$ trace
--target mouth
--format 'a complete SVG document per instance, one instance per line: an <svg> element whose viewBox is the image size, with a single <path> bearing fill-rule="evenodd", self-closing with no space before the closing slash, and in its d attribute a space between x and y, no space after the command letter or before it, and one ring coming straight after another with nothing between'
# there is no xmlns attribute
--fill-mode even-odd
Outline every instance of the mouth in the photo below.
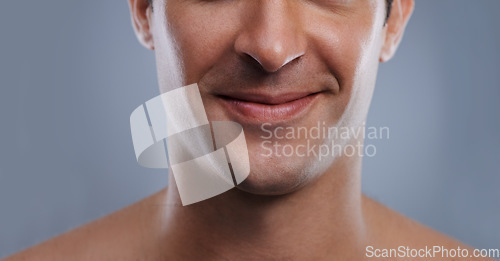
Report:
<svg viewBox="0 0 500 261"><path fill-rule="evenodd" d="M227 111L237 117L243 122L258 122L256 123L268 122L273 123L293 120L305 115L309 109L318 98L322 92L302 92L300 93L284 93L276 95L258 94L243 94L215 95L220 99L221 103L225 106Z"/></svg>

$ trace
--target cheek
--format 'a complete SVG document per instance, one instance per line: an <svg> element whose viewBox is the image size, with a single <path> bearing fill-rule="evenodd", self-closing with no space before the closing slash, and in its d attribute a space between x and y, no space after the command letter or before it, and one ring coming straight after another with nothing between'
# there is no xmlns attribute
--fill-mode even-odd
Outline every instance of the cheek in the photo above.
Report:
<svg viewBox="0 0 500 261"><path fill-rule="evenodd" d="M222 61L221 57L232 50L234 40L239 24L239 16L240 10L234 6L230 8L222 6L209 6L193 3L178 5L172 4L166 9L168 23L170 24L172 37L176 44L180 59L183 65L184 81L188 84L198 82L205 73L216 63Z"/></svg>
<svg viewBox="0 0 500 261"><path fill-rule="evenodd" d="M340 85L340 92L350 91L357 74L372 57L376 43L374 24L370 17L362 19L355 19L351 18L344 20L335 20L319 17L312 23L320 26L311 27L309 39L311 39L313 52L322 59L330 71L337 79Z"/></svg>
<svg viewBox="0 0 500 261"><path fill-rule="evenodd" d="M333 19L330 17L324 17L318 16L309 18L310 24L315 26L311 26L308 31L312 50L316 56L320 58L337 80L340 88L335 104L335 110L339 113L348 118L359 117L363 118L369 105L375 82L376 73L378 66L378 57L380 50L383 20L378 11L374 10L368 10L359 13L351 17Z"/></svg>

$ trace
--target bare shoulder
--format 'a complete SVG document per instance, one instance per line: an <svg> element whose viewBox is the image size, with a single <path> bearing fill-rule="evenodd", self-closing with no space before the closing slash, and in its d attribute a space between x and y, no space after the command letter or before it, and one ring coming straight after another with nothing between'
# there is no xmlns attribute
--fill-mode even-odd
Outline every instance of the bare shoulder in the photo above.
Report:
<svg viewBox="0 0 500 261"><path fill-rule="evenodd" d="M157 253L154 242L158 242L157 237L158 214L163 197L167 194L165 189L153 195L116 212L82 226L51 239L29 248L4 260L7 261L30 260L50 261L67 260L130 260L130 258L140 256L144 258L149 257L153 259L152 253Z"/></svg>
<svg viewBox="0 0 500 261"><path fill-rule="evenodd" d="M363 205L366 215L366 219L370 233L369 237L370 239L371 255L377 249L382 251L385 249L389 250L394 249L404 252L421 250L421 253L425 255L424 250L432 250L426 251L427 255L432 252L431 257L426 260L493 260L482 258L472 258L474 248L473 248L451 237L434 230L403 215L398 213L368 197L364 196L363 201ZM463 254L469 254L466 258L457 258L457 256L452 256L456 251L460 252Z"/></svg>

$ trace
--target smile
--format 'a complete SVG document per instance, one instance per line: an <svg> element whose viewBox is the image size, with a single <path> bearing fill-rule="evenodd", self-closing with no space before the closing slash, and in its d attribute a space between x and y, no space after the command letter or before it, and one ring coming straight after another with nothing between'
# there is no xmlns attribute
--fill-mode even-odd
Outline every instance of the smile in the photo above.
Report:
<svg viewBox="0 0 500 261"><path fill-rule="evenodd" d="M266 122L277 122L290 121L306 114L308 110L319 97L322 92L317 92L313 93L286 93L272 96L263 94L242 94L218 95L222 103L226 108L228 112L234 115L243 122L255 122L259 123Z"/></svg>

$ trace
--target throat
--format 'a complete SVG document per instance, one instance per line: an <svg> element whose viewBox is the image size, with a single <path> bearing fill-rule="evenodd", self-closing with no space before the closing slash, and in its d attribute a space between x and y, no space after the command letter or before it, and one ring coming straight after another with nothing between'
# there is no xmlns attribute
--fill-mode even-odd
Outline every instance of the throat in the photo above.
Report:
<svg viewBox="0 0 500 261"><path fill-rule="evenodd" d="M239 260L242 256L262 260L315 260L329 257L339 261L345 258L363 259L366 236L366 231L361 206L360 169L352 166L344 168L348 165L341 164L342 168L330 169L315 181L297 191L285 195L273 196L256 195L235 189L203 202L183 207L179 204L171 204L179 199L174 185L169 185L169 193L165 200L170 203L165 217L168 246L176 246L175 249L170 249L186 260Z"/></svg>

